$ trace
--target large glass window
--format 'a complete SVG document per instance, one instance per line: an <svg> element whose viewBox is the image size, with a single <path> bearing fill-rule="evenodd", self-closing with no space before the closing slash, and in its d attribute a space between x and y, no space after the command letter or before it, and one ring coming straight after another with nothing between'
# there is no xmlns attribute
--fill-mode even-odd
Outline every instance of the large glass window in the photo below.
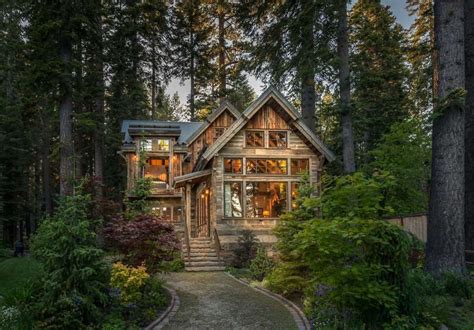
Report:
<svg viewBox="0 0 474 330"><path fill-rule="evenodd" d="M246 187L246 216L250 218L262 218L279 217L283 212L287 210L287 183L283 182L247 182Z"/></svg>
<svg viewBox="0 0 474 330"><path fill-rule="evenodd" d="M141 149L145 151L169 151L170 145L170 140L168 139L159 139L153 138L155 139L142 139L141 142Z"/></svg>
<svg viewBox="0 0 474 330"><path fill-rule="evenodd" d="M246 131L245 135L246 147L264 147L264 131Z"/></svg>
<svg viewBox="0 0 474 330"><path fill-rule="evenodd" d="M231 159L227 158L225 159L224 160L224 171L225 173L236 174L241 174L242 172L242 159Z"/></svg>
<svg viewBox="0 0 474 330"><path fill-rule="evenodd" d="M295 182L291 182L291 207L292 209L296 209L297 207L296 201L298 197L298 193L299 183Z"/></svg>
<svg viewBox="0 0 474 330"><path fill-rule="evenodd" d="M225 217L242 217L243 213L242 200L242 184L239 182L225 182L224 187L224 211Z"/></svg>
<svg viewBox="0 0 474 330"><path fill-rule="evenodd" d="M287 159L246 159L246 166L247 174L271 174L278 175L287 174Z"/></svg>
<svg viewBox="0 0 474 330"><path fill-rule="evenodd" d="M146 160L144 168L144 178L150 178L153 182L157 182L168 183L169 169L169 157L151 157Z"/></svg>
<svg viewBox="0 0 474 330"><path fill-rule="evenodd" d="M287 148L287 132L285 131L269 131L268 142L268 147L271 148Z"/></svg>
<svg viewBox="0 0 474 330"><path fill-rule="evenodd" d="M309 160L307 159L292 159L291 162L291 175L298 175L302 173L303 172L308 172L309 168Z"/></svg>

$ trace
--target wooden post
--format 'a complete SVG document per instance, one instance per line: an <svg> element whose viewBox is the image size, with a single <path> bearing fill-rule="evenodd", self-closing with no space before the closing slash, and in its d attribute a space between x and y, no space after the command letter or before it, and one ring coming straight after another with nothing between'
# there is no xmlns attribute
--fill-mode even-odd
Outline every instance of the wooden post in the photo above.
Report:
<svg viewBox="0 0 474 330"><path fill-rule="evenodd" d="M185 200L185 225L187 226L189 235L191 235L191 183L186 183Z"/></svg>

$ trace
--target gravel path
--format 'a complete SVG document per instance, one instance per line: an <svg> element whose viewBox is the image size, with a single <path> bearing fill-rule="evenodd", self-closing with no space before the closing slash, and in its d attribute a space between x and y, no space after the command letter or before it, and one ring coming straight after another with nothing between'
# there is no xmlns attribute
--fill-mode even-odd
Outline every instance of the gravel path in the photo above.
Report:
<svg viewBox="0 0 474 330"><path fill-rule="evenodd" d="M289 311L278 302L238 282L221 272L185 273L172 273L165 276L167 285L175 289L180 299L180 308L164 329L286 329L297 329L296 325Z"/></svg>

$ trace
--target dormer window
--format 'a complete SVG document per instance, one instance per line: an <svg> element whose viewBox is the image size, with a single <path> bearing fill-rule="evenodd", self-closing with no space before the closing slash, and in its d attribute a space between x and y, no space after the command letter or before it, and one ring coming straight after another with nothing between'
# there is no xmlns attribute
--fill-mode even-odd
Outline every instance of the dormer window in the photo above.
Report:
<svg viewBox="0 0 474 330"><path fill-rule="evenodd" d="M165 152L169 151L170 147L170 140L168 139L164 139L155 138L151 139L142 139L141 142L141 149L144 151L165 151Z"/></svg>

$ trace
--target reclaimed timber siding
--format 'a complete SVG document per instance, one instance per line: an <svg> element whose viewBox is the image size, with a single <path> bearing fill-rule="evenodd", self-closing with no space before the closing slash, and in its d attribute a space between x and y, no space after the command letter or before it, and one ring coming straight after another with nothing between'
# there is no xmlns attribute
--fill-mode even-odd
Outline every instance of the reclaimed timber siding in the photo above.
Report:
<svg viewBox="0 0 474 330"><path fill-rule="evenodd" d="M267 113L261 111L256 114L256 119L249 122L246 127L235 135L219 153L214 159L213 172L213 185L215 193L215 213L213 221L216 225L224 252L228 262L232 255L231 250L235 249L240 232L245 229L253 230L262 244L269 246L277 241L273 231L279 220L275 218L244 218L224 218L224 194L223 189L224 181L240 181L244 185L246 181L268 181L287 182L288 188L291 181L299 181L299 175L291 176L290 167L291 159L303 158L309 160L310 181L318 185L322 168L322 156L314 152L305 142L289 129L285 122L276 119L268 120L269 113L273 116L279 116L267 108ZM244 174L224 174L223 161L226 157L243 158L244 162L248 158L282 158L288 160L288 175L266 175L246 174L244 169ZM288 149L250 148L245 148L245 128L254 129L261 128L260 125L264 125L266 129L286 129L289 133Z"/></svg>
<svg viewBox="0 0 474 330"><path fill-rule="evenodd" d="M214 142L215 134L216 129L225 129L233 123L235 119L233 115L229 111L225 110L220 116L216 118L206 130L192 143L190 147L191 155L191 162L189 171L191 171L195 164L198 159L200 153L203 148L209 146Z"/></svg>

